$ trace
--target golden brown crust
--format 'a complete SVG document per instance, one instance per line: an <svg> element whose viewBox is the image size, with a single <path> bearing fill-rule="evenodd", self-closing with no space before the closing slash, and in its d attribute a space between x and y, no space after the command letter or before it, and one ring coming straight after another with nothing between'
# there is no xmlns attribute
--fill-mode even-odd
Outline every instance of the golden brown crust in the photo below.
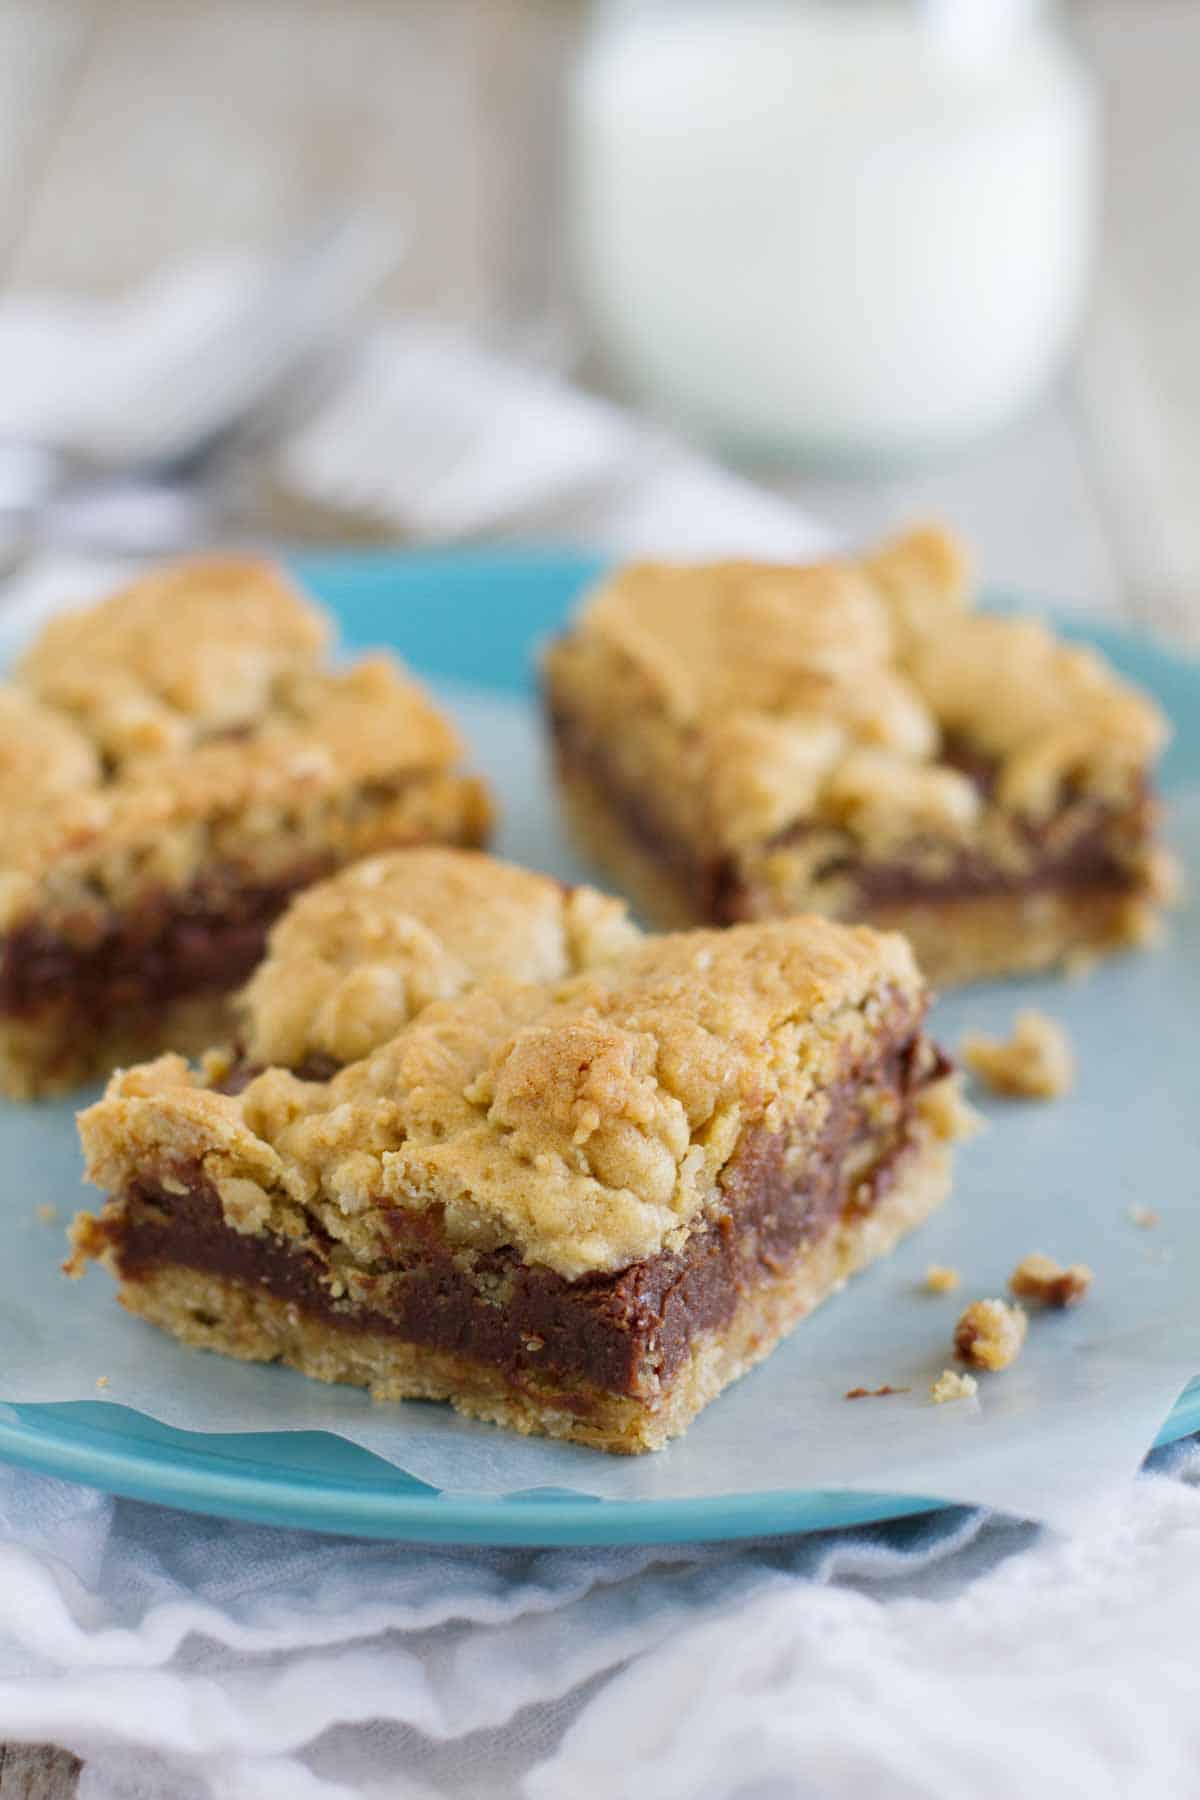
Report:
<svg viewBox="0 0 1200 1800"><path fill-rule="evenodd" d="M0 807L6 822L5 838L12 836L12 821L26 821L15 826L18 834L33 825L47 805L54 805L61 797L97 785L102 777L99 753L87 735L64 716L49 709L16 687L0 685Z"/></svg>
<svg viewBox="0 0 1200 1800"><path fill-rule="evenodd" d="M1096 652L1063 643L1038 621L976 614L968 607L966 562L952 538L929 527L858 560L794 568L743 562L701 566L633 565L603 583L546 658L548 700L563 730L563 774L603 764L607 786L641 809L645 831L711 869L725 865L760 910L818 910L836 916L871 916L845 871L912 867L917 881L952 880L958 867L995 867L1009 888L1037 870L1050 820L1058 852L1096 832L1098 815L1114 821L1104 845L1130 896L1161 899L1149 858L1152 821L1144 800L1148 774L1166 739L1166 721L1152 701L1123 682Z"/></svg>
<svg viewBox="0 0 1200 1800"><path fill-rule="evenodd" d="M1081 791L1118 802L1125 796L1130 775L1141 771L1163 750L1168 733L1165 719L1153 702L1117 678L1096 650L1059 641L1040 620L968 615L917 641L909 658L910 670L942 730L958 734L998 762L997 800L1005 808L1035 819L1052 813L1068 780Z"/></svg>
<svg viewBox="0 0 1200 1800"><path fill-rule="evenodd" d="M570 888L555 880L467 851L427 849L385 854L359 863L302 894L271 932L267 954L238 1002L248 1060L294 1067L317 1055L343 1063L358 1059L396 1035L417 1012L436 999L450 999L482 980L505 976L525 983L557 981L631 947L640 936L623 903L586 887Z"/></svg>
<svg viewBox="0 0 1200 1800"><path fill-rule="evenodd" d="M974 584L974 571L966 546L953 534L937 524L925 523L905 530L863 555L859 564L870 582L885 600L897 649L902 656L911 643L936 631L969 608Z"/></svg>
<svg viewBox="0 0 1200 1800"><path fill-rule="evenodd" d="M548 653L549 679L569 707L585 686L618 717L650 714L648 736L687 736L692 768L712 778L703 821L705 842L718 851L777 832L803 816L844 824L848 787L861 811L849 828L868 843L885 827L890 842L919 836L931 826L956 839L973 839L981 812L972 785L950 768L934 769L944 731L998 760L998 795L1004 808L1039 817L1052 809L1067 778L1081 791L1120 795L1164 745L1167 725L1156 705L1118 679L1096 651L1064 645L1037 621L976 615L964 606L962 560L952 541L927 529L860 561L790 567L743 562L693 566L637 564L618 572L589 599L572 633Z"/></svg>
<svg viewBox="0 0 1200 1800"><path fill-rule="evenodd" d="M0 930L32 917L50 931L63 921L73 942L96 936L98 911L135 905L140 895L185 887L214 864L237 869L248 882L265 882L308 861L318 868L382 846L428 835L454 842L479 842L487 829L488 807L482 785L453 771L461 750L456 735L418 686L389 658L368 657L342 673L317 666L330 634L325 618L266 563L233 560L188 562L151 575L96 607L52 621L19 665L17 686L0 690L0 801L6 817L0 860Z"/></svg>
<svg viewBox="0 0 1200 1800"><path fill-rule="evenodd" d="M417 688L382 659L371 659L342 674L313 674L284 689L252 735L202 742L190 750L143 758L128 765L117 778L41 795L41 804L9 815L0 869L0 926L47 906L74 911L99 893L118 906L134 897L139 888L185 886L198 870L220 859L260 873L278 866L277 846L297 836L295 825L350 796L360 812L359 789L389 785L396 801L419 779L445 779L458 744ZM464 791L458 808L478 815L484 808L476 783L474 795ZM43 715L43 723L60 723L57 715Z"/></svg>
<svg viewBox="0 0 1200 1800"><path fill-rule="evenodd" d="M716 1193L718 1177L748 1122L773 1130L805 1118L819 1131L837 1075L870 1045L888 1009L919 1019L924 988L904 940L810 918L646 939L577 975L540 983L491 977L455 997L429 1003L391 1039L325 1082L306 1082L278 1068L268 1069L236 1096L213 1091L177 1057L114 1076L104 1100L80 1116L90 1178L110 1192L121 1192L150 1156L166 1163L198 1157L219 1192L251 1229L286 1231L299 1206L360 1255L387 1244L386 1210L435 1211L449 1240L467 1251L505 1244L571 1279L592 1270L619 1268L681 1243ZM962 1125L937 1084L922 1096L932 1134L947 1141Z"/></svg>
<svg viewBox="0 0 1200 1800"><path fill-rule="evenodd" d="M331 637L329 624L272 563L248 558L197 558L156 569L99 604L55 617L17 665L21 685L54 710L73 717L105 755L117 759L187 747L203 733L255 721L270 705L280 678L314 667Z"/></svg>

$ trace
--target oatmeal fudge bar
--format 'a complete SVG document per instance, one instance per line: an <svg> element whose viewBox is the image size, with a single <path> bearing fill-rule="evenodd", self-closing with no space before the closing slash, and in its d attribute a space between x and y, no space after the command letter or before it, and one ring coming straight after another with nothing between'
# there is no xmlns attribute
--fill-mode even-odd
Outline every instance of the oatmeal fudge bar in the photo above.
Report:
<svg viewBox="0 0 1200 1800"><path fill-rule="evenodd" d="M158 570L97 606L57 618L46 627L0 692L0 1087L15 1097L62 1090L121 1061L167 1047L197 1049L224 1031L224 1001L260 958L267 928L293 893L348 861L388 846L435 841L478 844L486 833L490 809L481 783L456 771L461 748L450 726L393 660L374 655L341 670L328 666L330 628L324 616L267 563L206 559Z"/></svg>
<svg viewBox="0 0 1200 1800"><path fill-rule="evenodd" d="M1169 861L1157 845L1152 773L1167 731L1156 705L1118 678L1097 652L1060 641L1040 622L971 611L963 552L944 532L925 528L860 559L793 568L737 561L706 566L632 565L603 582L545 658L545 687L563 793L574 831L596 862L660 924L723 923L809 911L905 931L929 977L939 984L1043 967L1144 939L1167 892Z"/></svg>
<svg viewBox="0 0 1200 1800"><path fill-rule="evenodd" d="M529 886L525 926L514 887L504 956L491 955L475 922L407 914L398 870L376 889L384 910L374 921L364 878L334 880L325 893L348 895L348 931L362 934L363 961L355 968L352 938L323 933L315 891L297 905L323 963L310 995L311 1019L274 1013L292 950L286 926L246 1001L260 1047L295 1063L320 1054L334 1071L314 1080L278 1065L232 1080L223 1057L195 1071L174 1055L114 1076L104 1099L80 1116L89 1178L111 1196L101 1212L76 1221L71 1273L97 1258L116 1276L123 1305L186 1342L249 1360L283 1360L315 1378L365 1385L377 1399L445 1399L470 1416L628 1454L660 1447L852 1273L886 1252L942 1200L964 1115L954 1077L922 1029L927 993L903 939L810 918L644 938L590 891Z"/></svg>

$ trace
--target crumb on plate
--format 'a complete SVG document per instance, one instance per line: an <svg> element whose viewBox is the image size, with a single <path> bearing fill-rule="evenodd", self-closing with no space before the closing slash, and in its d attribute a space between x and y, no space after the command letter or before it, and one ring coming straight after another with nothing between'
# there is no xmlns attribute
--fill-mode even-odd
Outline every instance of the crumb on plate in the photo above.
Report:
<svg viewBox="0 0 1200 1800"><path fill-rule="evenodd" d="M926 1271L924 1284L928 1291L938 1294L945 1294L955 1291L961 1284L961 1273L954 1267L937 1264L930 1264Z"/></svg>
<svg viewBox="0 0 1200 1800"><path fill-rule="evenodd" d="M1014 1270L1009 1281L1010 1291L1019 1298L1050 1307L1063 1308L1075 1305L1082 1301L1090 1290L1094 1276L1091 1267L1078 1263L1064 1266L1055 1259L1041 1252L1034 1252L1024 1257Z"/></svg>
<svg viewBox="0 0 1200 1800"><path fill-rule="evenodd" d="M976 1396L979 1385L973 1376L946 1369L931 1386L930 1393L935 1403L939 1405Z"/></svg>
<svg viewBox="0 0 1200 1800"><path fill-rule="evenodd" d="M1022 1309L998 1298L975 1300L964 1310L957 1323L954 1336L955 1353L963 1360L990 1371L1000 1371L1010 1366L1021 1351L1027 1333L1027 1318Z"/></svg>
<svg viewBox="0 0 1200 1800"><path fill-rule="evenodd" d="M95 1387L99 1390L109 1387L110 1383L110 1377L106 1375L99 1375L95 1381Z"/></svg>
<svg viewBox="0 0 1200 1800"><path fill-rule="evenodd" d="M1068 1035L1059 1023L1034 1009L1018 1013L1011 1036L1003 1041L976 1032L966 1036L960 1050L965 1065L996 1093L1014 1097L1048 1099L1059 1098L1070 1091L1074 1078L1074 1058Z"/></svg>
<svg viewBox="0 0 1200 1800"><path fill-rule="evenodd" d="M39 1203L35 1209L36 1217L45 1224L54 1224L58 1218L58 1209L53 1203Z"/></svg>
<svg viewBox="0 0 1200 1800"><path fill-rule="evenodd" d="M1142 1229L1153 1229L1159 1224L1161 1216L1157 1210L1141 1204L1134 1204L1128 1208L1128 1217L1131 1223Z"/></svg>
<svg viewBox="0 0 1200 1800"><path fill-rule="evenodd" d="M849 1389L843 1397L848 1400L855 1400L867 1397L882 1397L910 1393L910 1389L906 1387L897 1387L889 1384L885 1384L877 1388L871 1389L860 1386Z"/></svg>

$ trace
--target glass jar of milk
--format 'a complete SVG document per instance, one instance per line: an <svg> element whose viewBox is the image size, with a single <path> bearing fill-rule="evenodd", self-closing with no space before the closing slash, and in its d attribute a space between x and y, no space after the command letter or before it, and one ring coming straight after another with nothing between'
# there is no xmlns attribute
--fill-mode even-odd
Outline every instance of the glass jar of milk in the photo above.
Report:
<svg viewBox="0 0 1200 1800"><path fill-rule="evenodd" d="M856 462L925 455L987 431L1031 406L1062 360L1083 299L1093 237L1097 152L1094 87L1057 10L1036 0L613 0L599 7L570 91L568 226L579 293L617 370L661 412L733 448Z"/></svg>

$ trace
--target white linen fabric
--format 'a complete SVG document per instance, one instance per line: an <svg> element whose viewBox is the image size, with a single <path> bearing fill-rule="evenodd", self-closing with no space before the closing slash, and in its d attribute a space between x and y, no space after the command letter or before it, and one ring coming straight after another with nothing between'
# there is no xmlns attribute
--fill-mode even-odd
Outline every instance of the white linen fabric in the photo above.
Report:
<svg viewBox="0 0 1200 1800"><path fill-rule="evenodd" d="M1193 1622L1200 1613L1200 1455L1175 1452L1066 1539L962 1510L876 1529L738 1545L591 1551L442 1549L365 1543L191 1517L11 1470L0 1470L0 1739L63 1743L84 1757L83 1800L622 1800L779 1800L944 1797L1200 1795L1200 1669ZM344 494L356 471L355 432L394 450L395 485L376 503L418 534L456 536L555 519L556 532L618 551L801 553L822 541L819 530L786 507L549 379L530 377L441 334L412 330L372 337L352 379L283 453L291 480L314 497ZM49 439L102 433L116 394L128 405L147 369L221 300L212 270L175 279L125 308L0 303L0 435ZM111 571L59 561L35 570L0 610L1 651L57 605L96 590ZM425 425L445 423L443 462L406 487L398 414L419 390ZM87 419L70 414L78 395L100 396Z"/></svg>
<svg viewBox="0 0 1200 1800"><path fill-rule="evenodd" d="M546 373L507 361L439 324L413 322L376 329L362 344L340 388L280 449L275 468L286 489L311 502L360 510L406 535L437 542L516 536L595 545L620 556L663 554L684 558L750 553L785 558L811 553L829 543L828 534L788 502L703 459L668 435Z"/></svg>
<svg viewBox="0 0 1200 1800"><path fill-rule="evenodd" d="M274 480L290 498L427 543L514 536L597 545L619 555L662 553L687 557L751 552L782 557L805 554L828 542L827 534L793 505L710 463L657 429L551 375L495 354L453 328L434 322L410 321L366 329L339 361L339 380L313 394L309 410L273 454ZM270 270L245 259L217 259L169 272L126 298L92 301L15 294L0 299L0 508L5 504L14 449L27 444L70 449L118 466L170 410L169 395L193 390L189 361ZM160 521L211 530L203 504L174 504L160 491L133 488L96 499L63 500L53 515L56 540L133 549L152 548Z"/></svg>
<svg viewBox="0 0 1200 1800"><path fill-rule="evenodd" d="M1200 1459L1191 1451L1146 1477L1070 1541L961 1512L856 1532L687 1549L494 1551L371 1544L199 1519L12 1472L0 1476L0 1736L64 1742L86 1758L84 1800L383 1800L633 1800L835 1800L1037 1796L1190 1796L1200 1792L1200 1663L1193 1650L1200 1586Z"/></svg>

